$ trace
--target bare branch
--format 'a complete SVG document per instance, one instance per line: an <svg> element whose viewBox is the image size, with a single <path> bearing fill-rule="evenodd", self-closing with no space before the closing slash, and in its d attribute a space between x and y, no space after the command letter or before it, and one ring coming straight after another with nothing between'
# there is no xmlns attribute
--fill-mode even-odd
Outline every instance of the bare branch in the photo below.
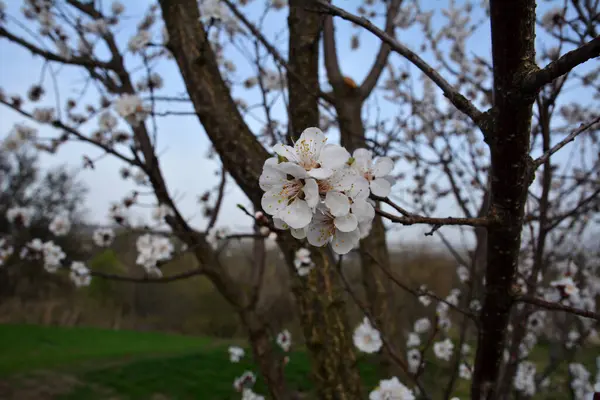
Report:
<svg viewBox="0 0 600 400"><path fill-rule="evenodd" d="M365 79L359 88L362 98L365 99L369 96L386 66L391 50L390 46L386 42L382 42L374 63ZM394 20L398 12L402 0L392 0L392 1L387 11L385 26L385 31L390 37L394 37Z"/></svg>
<svg viewBox="0 0 600 400"><path fill-rule="evenodd" d="M333 88L343 87L344 84L343 77L339 64L335 39L335 32L333 20L332 16L327 16L324 21L323 36L324 62L329 82Z"/></svg>
<svg viewBox="0 0 600 400"><path fill-rule="evenodd" d="M545 163L552 155L561 149L567 144L571 142L579 135L587 130L594 125L600 122L600 115L593 120L585 124L581 124L579 128L574 131L554 146L548 151L534 161L534 169L536 169L541 165Z"/></svg>
<svg viewBox="0 0 600 400"><path fill-rule="evenodd" d="M195 276L200 275L205 273L205 270L202 268L196 268L194 269L173 275L158 277L152 277L146 276L141 278L117 274L107 273L99 271L91 271L89 275L93 276L111 280L122 281L136 283L167 283L180 280L186 279Z"/></svg>
<svg viewBox="0 0 600 400"><path fill-rule="evenodd" d="M526 76L522 84L523 90L530 92L534 92L540 89L545 85L565 74L577 66L593 58L600 56L600 36L582 46L561 56L559 59L549 64L545 68L533 72Z"/></svg>
<svg viewBox="0 0 600 400"><path fill-rule="evenodd" d="M545 300L532 296L520 296L515 299L517 302L521 302L531 304L545 309L557 311L562 311L588 318L600 321L600 313L592 311L584 310L554 302L549 302Z"/></svg>
<svg viewBox="0 0 600 400"><path fill-rule="evenodd" d="M104 62L85 57L73 56L69 58L62 57L54 53L45 50L38 47L22 38L12 34L4 28L0 26L0 36L29 50L34 54L42 57L47 60L58 62L65 64L84 66L89 68L93 68L97 67L107 69L113 69L113 64Z"/></svg>
<svg viewBox="0 0 600 400"><path fill-rule="evenodd" d="M404 225L427 224L436 226L453 225L480 226L491 226L495 221L488 217L462 218L452 217L442 218L421 216L417 215L405 216L396 216L382 210L376 208L376 213L386 218L392 222Z"/></svg>
<svg viewBox="0 0 600 400"><path fill-rule="evenodd" d="M483 130L485 115L479 110L465 97L454 88L433 68L414 52L400 43L394 38L374 25L365 18L361 18L342 9L329 4L323 0L315 0L317 4L323 7L329 14L340 17L361 26L375 35L390 46L395 51L404 57L412 63L434 82L443 92L446 98L458 109L470 117L473 122Z"/></svg>

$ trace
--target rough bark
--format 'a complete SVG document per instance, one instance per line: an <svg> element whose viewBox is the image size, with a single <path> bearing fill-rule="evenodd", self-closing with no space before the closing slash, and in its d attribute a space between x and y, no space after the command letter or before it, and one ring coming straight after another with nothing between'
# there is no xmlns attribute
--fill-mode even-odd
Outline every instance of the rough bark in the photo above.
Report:
<svg viewBox="0 0 600 400"><path fill-rule="evenodd" d="M535 0L491 0L492 53L494 70L494 103L492 131L490 143L491 159L491 196L490 211L497 216L499 223L489 227L487 241L486 293L481 316L478 347L471 395L474 400L496 398L497 392L495 385L500 370L507 326L513 302L511 287L517 267L527 189L530 182L530 167L529 147L533 97L520 91L520 81L535 68Z"/></svg>

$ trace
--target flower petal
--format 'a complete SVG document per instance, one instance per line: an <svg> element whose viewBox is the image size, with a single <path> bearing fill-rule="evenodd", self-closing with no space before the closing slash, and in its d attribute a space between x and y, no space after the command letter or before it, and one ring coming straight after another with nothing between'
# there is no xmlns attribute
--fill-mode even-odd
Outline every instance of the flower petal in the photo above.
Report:
<svg viewBox="0 0 600 400"><path fill-rule="evenodd" d="M304 152L304 151L308 151L318 157L321 151L327 140L327 139L323 132L318 128L314 127L310 127L305 129L302 133L300 137L296 142L294 147L299 155L300 154L300 150Z"/></svg>
<svg viewBox="0 0 600 400"><path fill-rule="evenodd" d="M306 227L310 223L313 214L311 209L308 205L305 200L296 199L289 205L284 209L279 212L277 216L280 218L293 229L300 229Z"/></svg>
<svg viewBox="0 0 600 400"><path fill-rule="evenodd" d="M368 198L370 193L369 186L369 181L362 176L358 176L354 181L349 190L346 191L349 197L356 201L357 200L363 200Z"/></svg>
<svg viewBox="0 0 600 400"><path fill-rule="evenodd" d="M329 191L326 195L325 200L325 204L329 209L330 213L334 216L342 216L348 214L350 210L350 205L349 198L345 195L339 192Z"/></svg>
<svg viewBox="0 0 600 400"><path fill-rule="evenodd" d="M391 158L387 157L379 157L375 162L372 170L375 177L378 178L382 177L391 173L392 169L393 171L394 164Z"/></svg>
<svg viewBox="0 0 600 400"><path fill-rule="evenodd" d="M281 156L286 158L288 161L293 162L298 160L298 158L295 151L293 147L279 143L273 147L273 151L277 154Z"/></svg>
<svg viewBox="0 0 600 400"><path fill-rule="evenodd" d="M334 235L332 242L332 248L334 252L341 255L346 254L352 250L358 243L360 239L360 233L358 229L353 230L355 231L347 232L342 232L337 229Z"/></svg>
<svg viewBox="0 0 600 400"><path fill-rule="evenodd" d="M355 215L350 213L346 215L334 218L334 223L337 229L342 232L350 232L355 230L358 226L358 221Z"/></svg>
<svg viewBox="0 0 600 400"><path fill-rule="evenodd" d="M293 237L300 240L306 238L307 232L306 234L307 229L306 226L305 228L299 229L291 229L291 233Z"/></svg>
<svg viewBox="0 0 600 400"><path fill-rule="evenodd" d="M281 230L286 230L290 228L282 219L273 217L273 220L275 228Z"/></svg>
<svg viewBox="0 0 600 400"><path fill-rule="evenodd" d="M327 225L321 221L313 219L312 223L308 226L307 233L307 239L310 244L314 246L321 247L327 244L331 237L331 233Z"/></svg>
<svg viewBox="0 0 600 400"><path fill-rule="evenodd" d="M281 195L282 191L282 187L278 186L275 186L263 194L261 201L261 205L263 209L267 214L271 215L275 215L282 210L287 206L287 198Z"/></svg>
<svg viewBox="0 0 600 400"><path fill-rule="evenodd" d="M373 219L375 215L375 211L373 206L365 200L360 199L354 201L351 207L352 212L357 218L359 222L369 221Z"/></svg>
<svg viewBox="0 0 600 400"><path fill-rule="evenodd" d="M362 148L354 150L352 157L356 160L353 165L356 168L358 168L364 172L370 168L372 163L372 151Z"/></svg>
<svg viewBox="0 0 600 400"><path fill-rule="evenodd" d="M286 180L286 174L277 168L277 162L276 158L270 158L265 162L262 173L259 179L259 185L262 190L267 191L274 185L278 185L279 186L284 184Z"/></svg>
<svg viewBox="0 0 600 400"><path fill-rule="evenodd" d="M384 197L383 198L388 196L391 190L391 186L389 181L383 178L378 178L371 181L370 186L371 191L373 195L380 197Z"/></svg>
<svg viewBox="0 0 600 400"><path fill-rule="evenodd" d="M279 164L275 167L284 173L291 175L295 178L300 179L306 178L308 175L304 168L299 165L292 162L283 162Z"/></svg>
<svg viewBox="0 0 600 400"><path fill-rule="evenodd" d="M320 155L319 160L322 166L332 169L337 169L343 167L347 162L350 157L349 152L345 148L338 145L332 144L327 144L321 151Z"/></svg>
<svg viewBox="0 0 600 400"><path fill-rule="evenodd" d="M319 180L323 180L328 178L331 177L334 172L332 169L326 168L315 168L308 171L308 176Z"/></svg>
<svg viewBox="0 0 600 400"><path fill-rule="evenodd" d="M313 179L306 179L304 184L303 191L305 195L305 200L310 208L314 209L317 205L320 199L319 195L319 191L317 182Z"/></svg>

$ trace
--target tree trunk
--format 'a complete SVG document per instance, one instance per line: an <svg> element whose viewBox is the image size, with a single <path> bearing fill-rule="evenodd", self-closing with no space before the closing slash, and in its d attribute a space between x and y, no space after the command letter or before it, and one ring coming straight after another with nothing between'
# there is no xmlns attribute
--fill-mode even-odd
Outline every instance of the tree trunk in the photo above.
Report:
<svg viewBox="0 0 600 400"><path fill-rule="evenodd" d="M535 0L491 0L492 49L494 72L494 104L490 143L491 159L491 213L496 216L499 222L489 227L488 232L486 286L486 293L482 310L474 377L472 385L472 396L473 400L497 398L497 391L495 387L501 365L507 327L513 302L511 287L517 267L527 190L530 183L530 167L529 147L533 97L524 95L520 89L520 80L535 67Z"/></svg>
<svg viewBox="0 0 600 400"><path fill-rule="evenodd" d="M160 0L161 7L169 35L168 48L173 54L178 65L194 108L208 136L219 155L224 166L255 206L259 208L262 195L258 182L264 162L269 155L246 125L231 96L229 88L224 83L214 56L199 18L198 8L195 0L183 0L176 2ZM313 363L312 368L317 378L316 385L320 399L359 399L360 380L354 361L354 352L348 332L344 307L339 295L340 286L329 263L318 263L308 285L295 292L305 333L314 333L315 337L306 339ZM291 17L290 40L298 39L298 46L290 46L290 65L294 54L305 58L319 41L302 33L294 33L293 26L300 27L303 23L312 24L317 13L305 10L305 2L291 3L291 13L297 13ZM317 125L316 97L314 101L315 112L307 112L297 96L306 96L304 85L301 94L293 87L290 80L290 103L302 108L291 107L293 126L303 128ZM299 243L289 235L282 234L278 240L291 269L294 253ZM219 290L229 300L231 288L215 283ZM209 271L207 276L218 283L220 271ZM303 112L312 117L293 118ZM313 66L314 61L305 61ZM304 81L305 86L312 81Z"/></svg>
<svg viewBox="0 0 600 400"><path fill-rule="evenodd" d="M372 223L372 229L369 235L360 241L361 272L363 285L365 290L369 311L372 315L378 328L383 336L393 344L396 337L395 326L395 318L391 314L390 301L392 297L393 290L391 281L386 277L384 270L390 270L390 263L384 224L380 216L376 215ZM357 88L346 85L340 89L334 89L336 110L338 115L342 145L351 153L358 148L367 148L364 125L362 119L362 107L363 103ZM394 377L400 372L388 351L384 349L382 353L381 362L383 368Z"/></svg>

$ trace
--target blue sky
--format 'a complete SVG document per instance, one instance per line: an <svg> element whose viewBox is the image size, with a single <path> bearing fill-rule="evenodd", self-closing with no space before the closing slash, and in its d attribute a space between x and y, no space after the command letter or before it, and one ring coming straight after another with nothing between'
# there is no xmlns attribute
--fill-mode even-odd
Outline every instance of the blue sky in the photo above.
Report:
<svg viewBox="0 0 600 400"><path fill-rule="evenodd" d="M206 225L197 202L197 196L218 183L218 177L213 173L219 169L219 164L204 157L211 146L195 116L178 116L158 119L158 146L162 169L172 195L177 199L181 211L191 219L194 226L202 228ZM44 168L64 163L79 171L79 176L90 188L86 206L90 210L88 217L91 222L104 223L110 203L120 199L135 187L119 179L118 171L122 164L108 157L97 164L95 170L81 170L83 153L92 156L101 154L95 149L86 145L70 144L65 146L55 155L42 155L41 161ZM20 93L24 98L28 87L39 79L42 64L41 59L0 38L0 85L7 94ZM379 40L367 31L360 32L361 48L356 51L349 50L349 36L358 31L344 21L336 19L336 28L341 66L344 74L359 82L363 79L371 65L379 44ZM229 180L226 199L216 225L229 227L235 230L248 230L249 222L235 205L248 203L241 191ZM122 49L135 31L135 25L151 3L145 0L123 1L126 6L126 19L119 25L117 36ZM68 97L74 96L84 81L84 74L76 68L54 65L62 102ZM183 93L184 89L174 61L162 62L156 69L164 78L166 85L157 95L175 95ZM264 34L283 48L287 47L287 35L280 33L285 30L287 10L271 13L266 21ZM489 55L489 27L485 25L468 41L472 51L483 56ZM7 108L0 106L0 138L5 137L15 122L19 122L23 119ZM238 52L230 52L227 57L232 60L238 69L235 75L242 80L247 76L249 65ZM424 232L424 227L403 228L392 235L403 242L411 238L423 238L416 233ZM410 47L420 42L418 31L398 31L399 40ZM50 106L54 104L52 81L47 73L43 83L48 93L41 104ZM361 1L341 0L333 3L354 13ZM264 1L254 0L253 5L245 8L251 19L255 19ZM242 97L250 103L258 97L256 91L248 93L236 89L233 95ZM8 1L8 15L19 16L19 1ZM127 66L131 71L140 64L139 58L127 57ZM421 2L432 7L444 6L448 1ZM49 136L57 133L47 128L40 128L40 136ZM97 105L97 99L93 91L83 99ZM249 118L248 122L252 129L259 131L261 124ZM442 206L439 210L444 216L451 215L452 209ZM147 212L139 209L134 218L140 219L146 218ZM27 38L31 38L23 30L18 28L13 31ZM90 122L82 130L92 130L96 123ZM281 106L276 117L285 122ZM404 62L395 54L394 63ZM160 29L161 23L157 23L156 32ZM181 105L178 109L192 109ZM550 6L544 3L542 11ZM397 112L389 108L390 113Z"/></svg>

